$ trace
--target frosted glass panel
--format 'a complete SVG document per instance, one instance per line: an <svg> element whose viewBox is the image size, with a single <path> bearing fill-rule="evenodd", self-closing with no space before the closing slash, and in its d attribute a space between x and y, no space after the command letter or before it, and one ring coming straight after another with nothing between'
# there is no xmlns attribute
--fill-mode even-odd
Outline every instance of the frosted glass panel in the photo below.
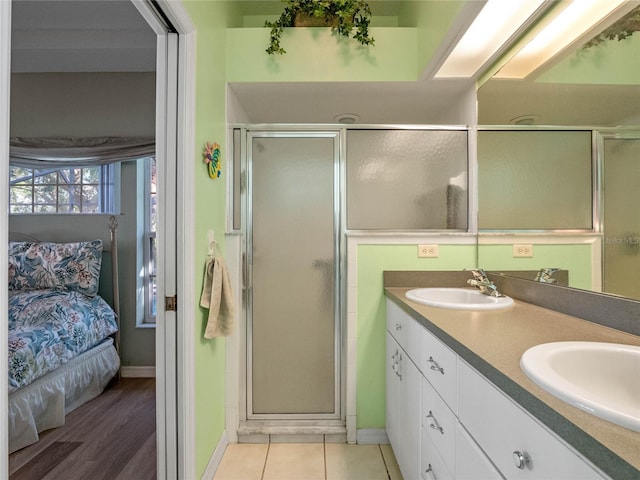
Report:
<svg viewBox="0 0 640 480"><path fill-rule="evenodd" d="M251 175L253 224L252 293L252 404L254 414L330 414L336 412L335 397L335 327L334 304L336 258L334 224L334 138L262 138L252 139L252 171Z"/></svg>
<svg viewBox="0 0 640 480"><path fill-rule="evenodd" d="M479 131L478 136L478 158L479 208L478 221L480 229L516 230L523 229L592 229L592 152L590 131Z"/></svg>
<svg viewBox="0 0 640 480"><path fill-rule="evenodd" d="M241 152L241 129L233 129L233 202L232 225L234 230L240 230L242 218L241 215L241 197L243 186L241 181L242 177Z"/></svg>
<svg viewBox="0 0 640 480"><path fill-rule="evenodd" d="M640 139L606 139L605 143L603 172L604 238L604 291L640 300L640 148Z"/></svg>
<svg viewBox="0 0 640 480"><path fill-rule="evenodd" d="M468 177L467 131L357 130L350 130L347 137L347 228L358 230L381 229L405 230L424 229L467 229Z"/></svg>

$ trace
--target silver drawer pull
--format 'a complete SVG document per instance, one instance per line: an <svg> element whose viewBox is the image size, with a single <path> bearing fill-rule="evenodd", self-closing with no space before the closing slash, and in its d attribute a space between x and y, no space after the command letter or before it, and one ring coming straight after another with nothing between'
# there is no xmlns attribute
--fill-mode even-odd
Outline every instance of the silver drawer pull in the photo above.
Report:
<svg viewBox="0 0 640 480"><path fill-rule="evenodd" d="M396 331L398 331L402 329L402 325L400 323L396 323L395 327Z"/></svg>
<svg viewBox="0 0 640 480"><path fill-rule="evenodd" d="M442 374L445 375L444 368L440 367L436 361L434 360L432 356L430 356L428 360L429 363L433 363L432 364L430 367L431 370L438 371Z"/></svg>
<svg viewBox="0 0 640 480"><path fill-rule="evenodd" d="M513 458L516 468L520 469L524 469L528 464L530 460L527 454L519 451L514 451L513 454Z"/></svg>
<svg viewBox="0 0 640 480"><path fill-rule="evenodd" d="M402 381L402 377L401 368L397 368L396 371L397 376L401 379L399 380ZM399 359L397 363L398 367L402 367L400 365L400 362L402 362L403 357L401 353L399 355Z"/></svg>
<svg viewBox="0 0 640 480"><path fill-rule="evenodd" d="M434 422L429 422L429 426L430 428L438 431L442 434L444 435L444 431L442 427L439 424L437 420L432 413L431 409L426 417L427 419L431 418Z"/></svg>
<svg viewBox="0 0 640 480"><path fill-rule="evenodd" d="M432 479L437 480L434 472L433 471L431 464L428 464L428 467L424 472L422 476L423 479L428 480Z"/></svg>

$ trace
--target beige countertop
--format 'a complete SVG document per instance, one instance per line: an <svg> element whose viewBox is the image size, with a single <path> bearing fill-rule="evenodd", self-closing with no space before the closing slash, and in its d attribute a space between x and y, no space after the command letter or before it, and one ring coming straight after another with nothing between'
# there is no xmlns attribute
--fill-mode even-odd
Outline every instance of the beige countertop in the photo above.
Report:
<svg viewBox="0 0 640 480"><path fill-rule="evenodd" d="M521 355L529 348L542 343L562 341L590 341L618 343L640 346L640 337L518 300L509 309L487 312L453 310L427 306L407 300L403 294L412 288L385 287L386 296L396 302L413 317L522 406L582 454L614 479L640 479L640 434L587 413L558 399L539 387L524 374L519 365Z"/></svg>

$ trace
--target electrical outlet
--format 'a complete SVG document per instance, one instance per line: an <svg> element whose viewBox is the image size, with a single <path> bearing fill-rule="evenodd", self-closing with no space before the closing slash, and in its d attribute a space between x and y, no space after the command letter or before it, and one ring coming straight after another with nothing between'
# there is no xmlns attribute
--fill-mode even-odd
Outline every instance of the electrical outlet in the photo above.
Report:
<svg viewBox="0 0 640 480"><path fill-rule="evenodd" d="M435 258L439 256L439 250L438 245L418 245L418 257L422 258L424 257L431 258Z"/></svg>
<svg viewBox="0 0 640 480"><path fill-rule="evenodd" d="M513 246L513 257L533 257L533 245L515 244Z"/></svg>

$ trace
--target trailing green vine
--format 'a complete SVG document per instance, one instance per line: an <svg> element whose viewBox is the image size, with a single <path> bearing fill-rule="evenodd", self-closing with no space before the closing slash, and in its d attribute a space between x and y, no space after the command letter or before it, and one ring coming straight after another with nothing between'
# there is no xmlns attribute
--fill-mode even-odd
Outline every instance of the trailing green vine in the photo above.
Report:
<svg viewBox="0 0 640 480"><path fill-rule="evenodd" d="M331 26L332 31L335 35L354 39L363 45L374 45L374 39L370 36L369 29L371 18L371 11L369 5L363 0L282 0L286 4L280 17L275 22L265 21L265 27L271 28L269 47L265 50L270 55L287 53L281 45L281 38L285 28L294 27L297 13L304 13L314 18L324 20L327 25Z"/></svg>

